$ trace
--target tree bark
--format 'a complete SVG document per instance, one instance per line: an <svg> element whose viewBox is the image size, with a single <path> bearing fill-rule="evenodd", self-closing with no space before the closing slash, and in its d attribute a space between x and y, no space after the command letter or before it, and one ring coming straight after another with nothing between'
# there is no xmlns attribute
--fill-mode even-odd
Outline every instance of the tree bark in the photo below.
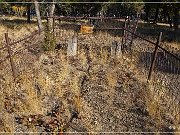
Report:
<svg viewBox="0 0 180 135"><path fill-rule="evenodd" d="M41 32L42 28L43 28L42 23L41 16L40 15L39 4L37 0L34 0L35 5L35 9L38 23L39 32Z"/></svg>
<svg viewBox="0 0 180 135"><path fill-rule="evenodd" d="M157 5L156 10L155 17L153 23L156 24L158 19L159 11L159 5Z"/></svg>
<svg viewBox="0 0 180 135"><path fill-rule="evenodd" d="M170 16L168 12L168 16L167 14L168 18L168 22L170 26L171 29L172 27L172 21Z"/></svg>
<svg viewBox="0 0 180 135"><path fill-rule="evenodd" d="M149 24L149 11L147 11L146 14L146 20Z"/></svg>
<svg viewBox="0 0 180 135"><path fill-rule="evenodd" d="M179 20L179 10L180 9L176 8L174 10L174 30L177 31L178 30Z"/></svg>
<svg viewBox="0 0 180 135"><path fill-rule="evenodd" d="M30 23L31 22L30 18L31 20L31 13L30 15L31 11L31 5L29 4L27 4L27 23Z"/></svg>
<svg viewBox="0 0 180 135"><path fill-rule="evenodd" d="M49 7L49 17L50 17L48 22L49 24L48 25L50 29L51 30L52 30L53 24L53 18L52 18L54 14L55 8L55 0L52 0L52 3Z"/></svg>
<svg viewBox="0 0 180 135"><path fill-rule="evenodd" d="M145 4L145 10L146 16L145 14L145 19L149 24L149 19L150 9L149 5Z"/></svg>

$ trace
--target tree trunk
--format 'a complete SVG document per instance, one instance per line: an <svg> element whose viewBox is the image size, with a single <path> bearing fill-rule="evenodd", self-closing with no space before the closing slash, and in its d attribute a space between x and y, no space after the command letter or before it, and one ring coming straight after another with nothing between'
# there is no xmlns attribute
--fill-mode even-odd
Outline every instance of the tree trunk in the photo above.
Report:
<svg viewBox="0 0 180 135"><path fill-rule="evenodd" d="M29 4L27 4L27 23L30 23L31 16L30 12L31 14L31 5Z"/></svg>
<svg viewBox="0 0 180 135"><path fill-rule="evenodd" d="M171 29L172 27L172 21L170 16L168 12L167 17L168 15L168 22L170 26Z"/></svg>
<svg viewBox="0 0 180 135"><path fill-rule="evenodd" d="M50 17L48 22L49 24L48 25L50 29L51 30L52 30L53 24L53 18L52 18L54 14L55 6L55 0L52 0L52 3L49 7L49 17Z"/></svg>
<svg viewBox="0 0 180 135"><path fill-rule="evenodd" d="M174 30L177 31L178 30L179 20L179 12L178 8L175 8L174 11Z"/></svg>
<svg viewBox="0 0 180 135"><path fill-rule="evenodd" d="M145 14L146 12L145 18L145 22L146 20L149 24L149 16L150 10L149 5L146 5L145 8Z"/></svg>
<svg viewBox="0 0 180 135"><path fill-rule="evenodd" d="M157 5L156 10L155 17L153 23L156 24L158 19L159 11L159 5Z"/></svg>
<svg viewBox="0 0 180 135"><path fill-rule="evenodd" d="M34 0L35 5L35 9L38 23L39 32L41 32L42 28L43 28L42 23L42 22L39 9L39 4L37 0Z"/></svg>
<svg viewBox="0 0 180 135"><path fill-rule="evenodd" d="M149 11L147 11L146 14L146 20L149 24Z"/></svg>

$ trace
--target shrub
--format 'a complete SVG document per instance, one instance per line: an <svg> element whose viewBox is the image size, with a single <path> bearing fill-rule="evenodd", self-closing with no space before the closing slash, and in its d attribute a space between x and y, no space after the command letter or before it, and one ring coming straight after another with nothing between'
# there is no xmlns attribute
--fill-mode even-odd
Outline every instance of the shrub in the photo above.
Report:
<svg viewBox="0 0 180 135"><path fill-rule="evenodd" d="M54 32L52 32L47 29L45 30L45 34L43 48L45 51L54 51L55 49L56 42L55 37L53 33Z"/></svg>

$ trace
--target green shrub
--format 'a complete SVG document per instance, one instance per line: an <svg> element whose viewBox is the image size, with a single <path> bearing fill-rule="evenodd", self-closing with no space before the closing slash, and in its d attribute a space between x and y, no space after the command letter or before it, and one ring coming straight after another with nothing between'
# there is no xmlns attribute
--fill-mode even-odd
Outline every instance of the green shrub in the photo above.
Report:
<svg viewBox="0 0 180 135"><path fill-rule="evenodd" d="M46 30L45 29L45 34L43 48L45 51L54 51L55 49L56 44L55 35L54 37L53 32Z"/></svg>

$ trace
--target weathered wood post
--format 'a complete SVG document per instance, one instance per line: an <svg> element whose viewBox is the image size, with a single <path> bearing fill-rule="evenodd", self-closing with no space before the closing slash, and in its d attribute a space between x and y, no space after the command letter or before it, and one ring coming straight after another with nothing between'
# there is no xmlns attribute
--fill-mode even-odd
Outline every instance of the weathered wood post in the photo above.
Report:
<svg viewBox="0 0 180 135"><path fill-rule="evenodd" d="M75 56L77 53L77 34L74 34L69 40L68 42L67 55L70 56Z"/></svg>
<svg viewBox="0 0 180 135"><path fill-rule="evenodd" d="M161 41L162 33L161 31L160 33L157 40L154 52L153 57L151 64L150 69L148 76L148 81L152 80L151 79L152 74L154 67L157 55L158 48Z"/></svg>
<svg viewBox="0 0 180 135"><path fill-rule="evenodd" d="M6 47L7 47L10 60L10 61L12 72L14 79L15 81L16 77L16 73L14 64L12 56L11 48L9 44L10 44L9 40L8 33L5 33Z"/></svg>
<svg viewBox="0 0 180 135"><path fill-rule="evenodd" d="M117 41L113 41L111 47L111 56L114 56L112 57L116 56L120 58L122 57L122 53L121 44L120 45Z"/></svg>
<svg viewBox="0 0 180 135"><path fill-rule="evenodd" d="M119 43L117 43L116 55L118 58L122 58L122 45Z"/></svg>

